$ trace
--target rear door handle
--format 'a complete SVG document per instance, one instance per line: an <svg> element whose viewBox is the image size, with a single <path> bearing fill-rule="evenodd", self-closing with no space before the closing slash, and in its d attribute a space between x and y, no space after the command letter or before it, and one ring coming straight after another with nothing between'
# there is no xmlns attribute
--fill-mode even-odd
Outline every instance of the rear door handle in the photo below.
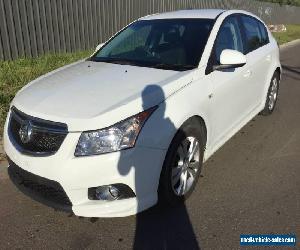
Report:
<svg viewBox="0 0 300 250"><path fill-rule="evenodd" d="M246 70L248 71L244 72L243 76L246 77L250 77L252 73L251 70Z"/></svg>
<svg viewBox="0 0 300 250"><path fill-rule="evenodd" d="M266 58L267 61L271 61L271 55L267 55Z"/></svg>

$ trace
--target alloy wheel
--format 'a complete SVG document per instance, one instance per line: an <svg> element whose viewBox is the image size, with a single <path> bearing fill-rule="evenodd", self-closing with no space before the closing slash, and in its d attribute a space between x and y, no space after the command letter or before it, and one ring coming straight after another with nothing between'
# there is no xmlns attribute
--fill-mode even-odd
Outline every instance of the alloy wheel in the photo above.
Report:
<svg viewBox="0 0 300 250"><path fill-rule="evenodd" d="M200 145L198 139L194 137L186 137L180 144L177 150L175 163L172 169L172 177L171 175L172 188L174 192L177 196L182 196L186 194L191 188L196 178L197 173L199 170L200 165L199 161L200 151Z"/></svg>
<svg viewBox="0 0 300 250"><path fill-rule="evenodd" d="M277 99L278 88L278 84L277 79L275 76L272 81L271 89L270 90L269 94L268 98L269 96L268 106L269 110L273 110L274 107Z"/></svg>

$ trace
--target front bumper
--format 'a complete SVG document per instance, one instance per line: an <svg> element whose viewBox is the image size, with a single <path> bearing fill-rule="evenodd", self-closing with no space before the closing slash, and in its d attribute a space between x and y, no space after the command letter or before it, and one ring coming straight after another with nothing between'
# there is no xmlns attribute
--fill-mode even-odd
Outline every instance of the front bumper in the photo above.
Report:
<svg viewBox="0 0 300 250"><path fill-rule="evenodd" d="M11 160L11 165L15 164L25 171L35 176L40 179L45 179L53 183L57 183L65 193L70 202L70 209L64 209L62 210L73 211L75 215L89 217L120 217L135 214L152 206L157 202L157 191L161 169L166 152L166 150L156 149L145 147L137 147L130 149L117 152L94 156L84 157L74 157L74 151L81 133L69 133L58 151L53 155L45 157L37 157L21 154L14 146L9 139L7 132L7 122L4 131L4 148L6 153ZM108 201L88 200L88 188L106 185L115 184L116 183L123 183L130 187L137 197L118 200ZM51 202L50 206L55 207Z"/></svg>
<svg viewBox="0 0 300 250"><path fill-rule="evenodd" d="M57 209L68 212L71 212L72 204L68 197L59 183L47 179L33 174L29 172L24 170L18 166L8 158L9 165L8 172L10 178L17 188L24 193L34 199L44 204Z"/></svg>

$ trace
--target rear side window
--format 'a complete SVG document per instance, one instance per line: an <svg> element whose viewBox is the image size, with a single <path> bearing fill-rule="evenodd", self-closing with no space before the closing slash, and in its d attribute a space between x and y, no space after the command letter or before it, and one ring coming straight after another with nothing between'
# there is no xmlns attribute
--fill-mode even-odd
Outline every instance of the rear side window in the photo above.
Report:
<svg viewBox="0 0 300 250"><path fill-rule="evenodd" d="M264 24L258 21L259 27L261 32L262 38L261 44L262 46L269 43L269 39L267 30Z"/></svg>
<svg viewBox="0 0 300 250"><path fill-rule="evenodd" d="M265 28L259 21L252 17L246 16L241 16L241 19L243 24L245 35L245 41L246 53L248 53L259 48L260 47L264 45L268 42L268 37Z"/></svg>

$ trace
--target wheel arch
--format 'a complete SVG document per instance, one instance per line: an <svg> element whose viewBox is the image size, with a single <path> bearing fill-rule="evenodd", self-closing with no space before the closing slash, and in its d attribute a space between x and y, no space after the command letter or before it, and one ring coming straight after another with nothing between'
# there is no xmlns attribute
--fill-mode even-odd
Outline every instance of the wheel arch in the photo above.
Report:
<svg viewBox="0 0 300 250"><path fill-rule="evenodd" d="M276 71L279 75L279 80L281 80L282 69L279 67L276 68L274 74Z"/></svg>
<svg viewBox="0 0 300 250"><path fill-rule="evenodd" d="M182 124L182 126L181 127L188 123L197 123L203 130L203 136L204 136L203 140L204 144L204 148L206 148L207 140L207 126L205 120L199 115L194 115L190 117Z"/></svg>
<svg viewBox="0 0 300 250"><path fill-rule="evenodd" d="M277 64L273 66L271 70L270 70L268 74L267 79L265 86L263 95L262 104L263 106L265 103L265 99L266 101L268 91L270 84L271 81L273 76L274 76L274 73L278 72L279 76L279 80L281 80L282 68L281 70L280 64Z"/></svg>

